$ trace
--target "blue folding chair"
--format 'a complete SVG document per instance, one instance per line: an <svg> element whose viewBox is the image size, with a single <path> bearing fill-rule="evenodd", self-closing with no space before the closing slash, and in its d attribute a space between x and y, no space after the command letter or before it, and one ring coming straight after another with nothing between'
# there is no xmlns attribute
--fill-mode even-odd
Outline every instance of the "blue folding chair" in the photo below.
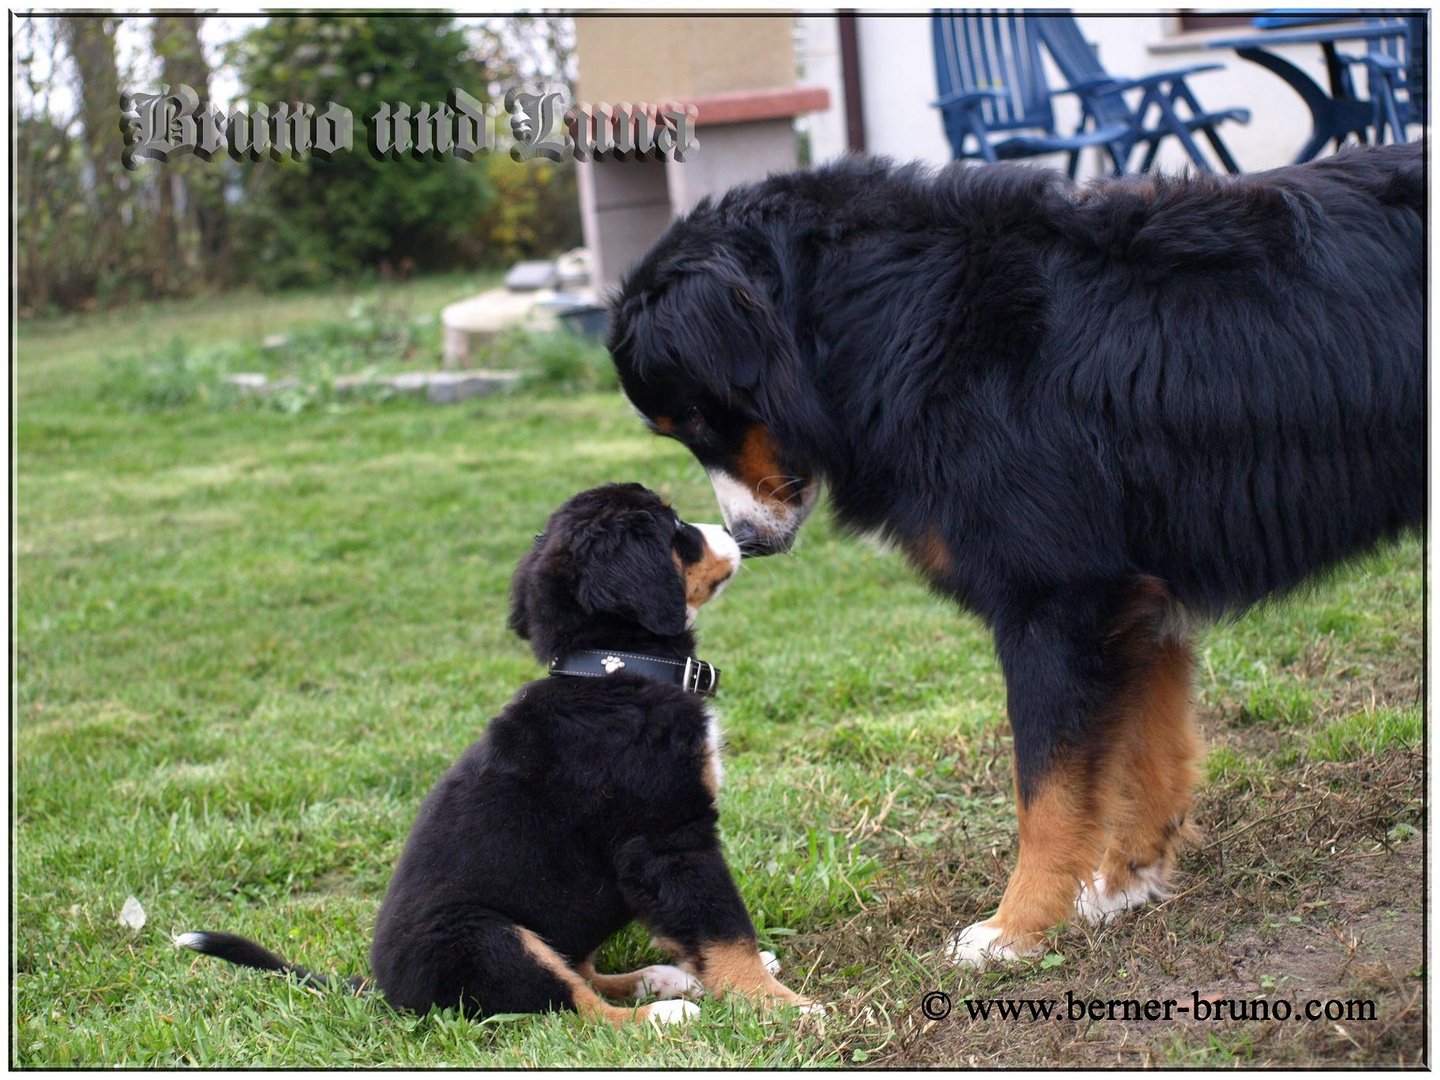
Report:
<svg viewBox="0 0 1440 1080"><path fill-rule="evenodd" d="M1375 140L1377 144L1385 142L1385 131L1389 128L1393 143L1408 142L1407 125L1412 122L1424 123L1426 16L1406 16L1395 23L1396 34L1369 40L1365 57L1356 57L1338 54L1337 59L1349 65L1360 65L1366 69L1369 92L1374 106ZM1386 20L1370 18L1365 21L1372 25L1382 25Z"/></svg>
<svg viewBox="0 0 1440 1080"><path fill-rule="evenodd" d="M1122 166L1135 146L1146 145L1141 171L1152 168L1162 140L1175 137L1199 169L1211 171L1194 138L1194 132L1203 132L1223 167L1232 174L1240 170L1215 128L1225 122L1249 123L1250 111L1239 107L1209 113L1200 106L1185 80L1189 75L1224 68L1219 64L1196 65L1133 78L1117 78L1106 71L1072 14L1036 14L1028 17L1073 92L1079 96L1084 114L1082 124L1106 125L1123 124L1127 133L1120 143ZM1133 108L1126 102L1125 93L1140 89L1140 102ZM1155 118L1154 126L1146 126L1152 113ZM1177 107L1182 105L1187 112L1183 116Z"/></svg>
<svg viewBox="0 0 1440 1080"><path fill-rule="evenodd" d="M1045 82L1038 39L1025 16L998 14L975 15L936 14L931 18L939 98L933 105L941 110L945 132L955 158L977 158L989 162L1061 152L1069 153L1068 172L1073 179L1081 150L1094 146L1108 151L1116 176L1123 171L1128 125L1120 122L1096 123L1092 129L1065 136L1056 131L1050 91ZM1015 132L1004 139L995 136Z"/></svg>

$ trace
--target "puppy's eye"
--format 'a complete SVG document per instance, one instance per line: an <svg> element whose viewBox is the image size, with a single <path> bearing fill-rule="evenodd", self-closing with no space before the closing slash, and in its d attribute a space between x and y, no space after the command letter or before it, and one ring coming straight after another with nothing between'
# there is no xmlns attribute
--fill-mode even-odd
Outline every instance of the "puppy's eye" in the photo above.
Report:
<svg viewBox="0 0 1440 1080"><path fill-rule="evenodd" d="M702 409L697 405L693 405L686 410L684 417L684 422L688 425L699 427L705 425L705 418Z"/></svg>

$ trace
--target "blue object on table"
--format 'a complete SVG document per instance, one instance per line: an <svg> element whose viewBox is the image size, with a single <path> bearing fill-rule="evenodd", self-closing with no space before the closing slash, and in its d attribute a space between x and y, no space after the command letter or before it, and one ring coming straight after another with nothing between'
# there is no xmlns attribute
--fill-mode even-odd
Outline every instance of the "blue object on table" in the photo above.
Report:
<svg viewBox="0 0 1440 1080"><path fill-rule="evenodd" d="M931 105L940 109L944 129L955 159L976 158L989 162L1060 152L1069 153L1069 175L1074 176L1080 150L1095 146L1108 152L1117 176L1123 171L1128 125L1119 122L1099 123L1091 130L1064 136L1056 131L1050 91L1045 81L1038 39L1025 16L1010 15L961 16L953 14L932 15L932 31L939 99ZM1003 139L995 136L1013 132L1019 132Z"/></svg>
<svg viewBox="0 0 1440 1080"><path fill-rule="evenodd" d="M1194 163L1206 172L1211 169L1192 134L1202 131L1225 169L1232 174L1240 171L1215 128L1223 122L1249 123L1250 112L1242 107L1207 113L1200 105L1186 82L1188 75L1224 69L1220 64L1196 65L1129 78L1117 78L1106 71L1071 13L1027 16L1073 91L1080 97L1085 121L1097 125L1122 124L1128 129L1122 143L1121 158L1126 161L1135 145L1146 145L1141 171L1152 168L1162 140L1173 135L1182 145ZM1132 109L1124 96L1127 91L1142 90L1138 105ZM1156 115L1154 126L1145 126L1152 111ZM1187 114L1182 116L1176 107L1184 105Z"/></svg>
<svg viewBox="0 0 1440 1080"><path fill-rule="evenodd" d="M1277 14L1255 17L1251 23L1258 29L1267 30L1280 29L1303 25L1347 20L1360 17L1363 13L1358 11L1337 10L1323 14L1297 15L1285 15Z"/></svg>
<svg viewBox="0 0 1440 1080"><path fill-rule="evenodd" d="M1207 42L1209 48L1233 48L1238 55L1275 73L1299 94L1312 115L1312 134L1294 159L1296 163L1310 160L1332 139L1338 148L1351 133L1366 143L1370 138L1369 128L1376 127L1376 137L1382 139L1386 125L1403 140L1405 122L1425 119L1415 103L1423 101L1423 60L1417 77L1409 61L1414 51L1408 48L1411 31L1408 21L1370 19L1363 25L1265 34ZM1324 52L1330 89L1328 93L1297 66L1269 49L1286 44L1318 44ZM1343 41L1365 42L1371 62L1340 54L1336 46ZM1350 68L1358 63L1368 68L1370 98L1359 96ZM1408 60L1390 63L1377 57L1387 55L1387 40L1394 42L1394 51L1404 51ZM1403 111L1398 93L1403 91L1405 97ZM1396 78L1387 84L1386 70ZM1400 80L1399 69L1403 69L1404 81Z"/></svg>

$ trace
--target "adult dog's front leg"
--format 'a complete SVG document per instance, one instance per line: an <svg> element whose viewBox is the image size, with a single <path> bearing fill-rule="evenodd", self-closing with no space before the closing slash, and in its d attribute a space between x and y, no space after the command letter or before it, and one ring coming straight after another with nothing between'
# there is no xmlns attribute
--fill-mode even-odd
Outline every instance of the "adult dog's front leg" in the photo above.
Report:
<svg viewBox="0 0 1440 1080"><path fill-rule="evenodd" d="M709 826L696 826L662 838L639 837L624 844L616 854L621 887L641 923L654 935L656 942L699 979L707 994L718 998L735 991L765 1003L787 1003L811 1010L819 1008L775 979L774 957L759 950L755 931Z"/></svg>
<svg viewBox="0 0 1440 1080"><path fill-rule="evenodd" d="M1019 824L1019 855L998 909L993 917L970 925L949 942L945 953L956 963L977 964L1038 952L1045 932L1071 915L1081 886L1089 884L1102 852L1106 832L1107 742L1118 685L1104 637L1110 603L1088 594L1064 603L1055 603L1017 624L997 627L996 641L1007 683L1009 717L1014 741L1014 778Z"/></svg>

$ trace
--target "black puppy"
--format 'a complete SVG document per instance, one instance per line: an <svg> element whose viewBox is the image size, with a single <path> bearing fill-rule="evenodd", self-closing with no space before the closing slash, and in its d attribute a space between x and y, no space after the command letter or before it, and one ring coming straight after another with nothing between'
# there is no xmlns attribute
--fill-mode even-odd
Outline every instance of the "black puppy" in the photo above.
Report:
<svg viewBox="0 0 1440 1080"><path fill-rule="evenodd" d="M424 802L380 911L371 956L374 983L393 1005L418 1011L455 1006L488 1014L572 1009L619 1024L633 1020L681 1021L698 1011L690 1002L669 999L633 1009L611 1006L599 994L629 997L740 993L806 1006L810 1004L773 978L773 958L758 951L755 931L720 852L715 797L721 777L718 728L703 700L719 679L712 666L692 658L695 611L728 583L739 565L739 549L722 527L686 524L658 496L637 484L603 486L577 495L559 509L516 569L509 624L551 668L551 677L528 684L449 771ZM636 918L684 968L657 965L626 974L598 975L589 959L600 944ZM240 964L328 982L235 935L199 932L180 935L176 944Z"/></svg>

